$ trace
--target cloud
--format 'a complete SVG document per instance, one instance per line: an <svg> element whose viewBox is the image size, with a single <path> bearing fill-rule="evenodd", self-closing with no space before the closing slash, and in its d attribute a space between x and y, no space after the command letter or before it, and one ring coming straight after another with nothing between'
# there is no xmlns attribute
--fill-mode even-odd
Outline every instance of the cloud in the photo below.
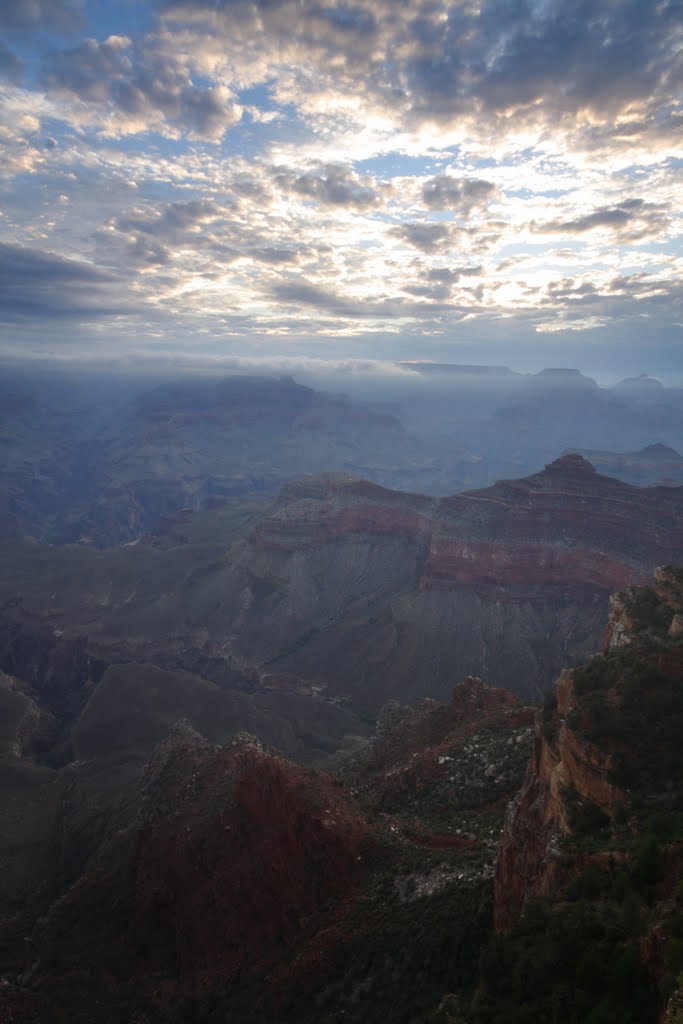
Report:
<svg viewBox="0 0 683 1024"><path fill-rule="evenodd" d="M182 239L187 231L194 229L197 225L209 223L219 218L223 212L218 205L210 201L190 201L172 203L149 210L134 210L117 218L115 224L117 230L124 232L139 232L158 237L170 242L176 242Z"/></svg>
<svg viewBox="0 0 683 1024"><path fill-rule="evenodd" d="M654 321L681 320L675 300L682 265L675 263L678 199L675 157L681 117L675 77L683 41L672 0L285 0L151 0L158 20L133 15L131 3L116 5L117 34L41 55L53 32L72 25L79 7L56 0L11 0L0 11L6 27L0 65L17 80L22 72L11 51L26 58L26 89L7 85L0 92L0 171L5 179L1 237L35 255L40 244L56 275L67 271L50 249L84 256L65 263L88 274L95 264L115 268L116 282L100 277L38 287L38 301L99 311L120 306L121 296L138 294L146 312L139 329L179 338L248 338L329 338L329 345L381 331L407 338L404 320L420 321L414 338L447 338L452 325L466 320L485 342L491 322L500 324L500 334L530 331L540 322L614 323L625 311L649 333ZM97 4L85 4L91 34L98 29ZM31 53L21 33L34 35Z"/></svg>
<svg viewBox="0 0 683 1024"><path fill-rule="evenodd" d="M480 264L476 266L467 266L455 268L437 267L431 268L427 274L427 278L433 282L439 282L451 284L456 282L463 276L479 276L483 273L483 268Z"/></svg>
<svg viewBox="0 0 683 1024"><path fill-rule="evenodd" d="M402 314L400 302L383 299L371 299L340 295L335 291L318 285L303 278L275 283L270 290L271 295L277 302L287 306L302 307L312 307L317 310L324 316L342 317L350 321L367 319L379 316L393 318Z"/></svg>
<svg viewBox="0 0 683 1024"><path fill-rule="evenodd" d="M203 32L222 37L230 52L230 64L251 81L270 81L302 109L331 97L355 97L360 118L372 107L408 124L461 121L486 135L492 122L503 132L531 119L553 124L563 118L584 118L585 111L612 122L617 114L639 104L644 111L675 101L682 32L679 0L609 0L483 0L479 3L414 0L361 0L352 4L330 4L314 0L197 0L159 4L173 23L191 23Z"/></svg>
<svg viewBox="0 0 683 1024"><path fill-rule="evenodd" d="M570 219L549 221L533 224L533 230L539 233L574 234L580 235L599 229L606 229L620 236L627 241L636 241L649 236L659 234L666 226L669 219L661 207L638 198L629 198L616 205L599 207L588 213Z"/></svg>
<svg viewBox="0 0 683 1024"><path fill-rule="evenodd" d="M360 176L348 167L332 164L325 164L299 175L294 174L290 171L280 169L275 178L275 183L281 188L298 194L308 199L314 199L324 206L335 206L362 209L374 206L379 200L376 184L369 178Z"/></svg>
<svg viewBox="0 0 683 1024"><path fill-rule="evenodd" d="M186 202L177 202L150 208L134 208L110 220L96 235L110 252L113 244L118 244L124 247L127 265L152 267L168 264L177 250L198 249L211 242L201 229L220 219L225 213L218 205L210 201L197 200Z"/></svg>
<svg viewBox="0 0 683 1024"><path fill-rule="evenodd" d="M427 222L413 222L403 224L390 229L389 234L411 245L425 253L432 253L441 251L451 242L451 230L446 224Z"/></svg>
<svg viewBox="0 0 683 1024"><path fill-rule="evenodd" d="M96 234L105 251L110 251L116 245L124 247L126 262L136 266L160 266L175 262L179 276L184 273L183 267L191 263L193 271L208 279L222 273L225 268L240 257L262 264L275 266L299 262L305 255L320 254L306 242L305 227L293 240L291 225L274 216L268 217L264 211L264 225L257 224L257 214L261 207L257 191L247 204L241 196L235 203L228 198L222 203L206 199L132 208L110 219Z"/></svg>
<svg viewBox="0 0 683 1024"><path fill-rule="evenodd" d="M42 81L47 89L61 94L74 96L100 111L102 126L109 135L122 135L154 130L173 137L183 133L190 137L216 142L242 118L242 108L225 85L195 86L186 64L176 57L150 48L137 48L127 36L110 36L104 43L89 38L74 48L53 53L46 59ZM106 119L112 114L115 120L111 123Z"/></svg>
<svg viewBox="0 0 683 1024"><path fill-rule="evenodd" d="M0 318L5 319L71 317L79 315L104 316L119 312L121 307L111 303L113 291L110 286L116 282L114 277L87 263L58 256L49 252L0 243Z"/></svg>
<svg viewBox="0 0 683 1024"><path fill-rule="evenodd" d="M646 4L636 0L524 0L485 0L479 7L450 5L439 35L421 39L407 58L407 77L413 113L449 118L461 112L489 112L509 117L520 111L540 114L547 119L589 110L604 116L612 115L639 100L645 104L662 92L671 95L681 39L681 25L674 0ZM446 5L438 5L445 14Z"/></svg>
<svg viewBox="0 0 683 1024"><path fill-rule="evenodd" d="M0 7L0 29L12 34L23 34L36 30L68 33L79 27L82 21L82 0L2 0Z"/></svg>
<svg viewBox="0 0 683 1024"><path fill-rule="evenodd" d="M425 205L431 210L450 210L467 216L476 209L481 209L486 207L490 201L496 197L498 193L496 186L486 180L471 178L457 178L443 174L434 177L424 184L422 190L422 198Z"/></svg>

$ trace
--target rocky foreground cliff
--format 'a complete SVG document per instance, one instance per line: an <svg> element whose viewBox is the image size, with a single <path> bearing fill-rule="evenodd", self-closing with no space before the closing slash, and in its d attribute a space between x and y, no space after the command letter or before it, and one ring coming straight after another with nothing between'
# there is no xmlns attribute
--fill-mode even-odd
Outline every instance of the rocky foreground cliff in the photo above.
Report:
<svg viewBox="0 0 683 1024"><path fill-rule="evenodd" d="M210 714L200 730L183 721L169 722L163 735L133 699L138 666L119 666L114 674L130 673L133 687L107 734L91 698L69 731L76 758L60 769L40 762L54 716L26 680L0 677L4 730L0 749L6 830L0 849L5 872L0 898L0 1019L20 1023L174 1024L235 1019L250 1024L304 1024L394 1021L404 1024L501 1024L555 1021L559 1024L677 1024L683 963L683 571L664 568L649 587L628 588L613 596L603 653L563 674L537 714L507 691L470 676L456 686L448 703L426 700L410 708L391 701L381 710L371 742L356 741L336 755L336 777L299 766L247 733L221 744L210 738ZM156 670L155 686L182 694L193 681ZM98 686L111 687L111 667Z"/></svg>
<svg viewBox="0 0 683 1024"><path fill-rule="evenodd" d="M562 673L555 692L549 695L537 722L533 753L522 788L509 807L495 875L494 925L502 937L490 947L481 997L485 1020L503 1021L522 989L528 994L529 1015L551 1007L556 1020L613 1020L640 1022L660 1020L669 998L673 1017L683 960L683 755L683 572L667 568L658 570L651 588L631 588L614 595L602 653L583 666ZM499 957L507 957L508 979L496 981L495 964ZM551 984L539 965L555 957ZM536 949L540 958L529 973L528 961Z"/></svg>

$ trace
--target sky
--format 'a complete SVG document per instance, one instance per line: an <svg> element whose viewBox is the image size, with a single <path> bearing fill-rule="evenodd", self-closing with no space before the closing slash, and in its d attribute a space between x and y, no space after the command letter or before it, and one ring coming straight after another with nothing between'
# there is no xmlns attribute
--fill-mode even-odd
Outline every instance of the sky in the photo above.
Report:
<svg viewBox="0 0 683 1024"><path fill-rule="evenodd" d="M575 366L615 379L642 371L683 381L683 182L683 4L678 0L354 0L3 0L0 4L0 359L56 359L137 365L326 360L344 365L418 359L538 368L549 365Z"/></svg>

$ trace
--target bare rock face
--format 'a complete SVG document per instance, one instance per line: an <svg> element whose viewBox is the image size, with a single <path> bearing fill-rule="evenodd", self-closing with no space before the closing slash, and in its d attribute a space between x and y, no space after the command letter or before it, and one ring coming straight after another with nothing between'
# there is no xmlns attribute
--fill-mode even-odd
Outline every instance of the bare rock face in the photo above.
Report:
<svg viewBox="0 0 683 1024"><path fill-rule="evenodd" d="M85 964L96 973L115 969L119 977L144 990L158 974L168 993L212 979L248 981L273 967L305 930L308 917L323 910L329 900L354 890L365 869L363 854L372 831L350 798L326 776L305 770L266 748L254 737L241 733L228 748L209 743L186 722L179 722L153 753L141 782L141 805L134 825L112 836L78 882L54 908L46 930L42 955L53 975ZM103 899L112 910L104 920L96 909Z"/></svg>
<svg viewBox="0 0 683 1024"><path fill-rule="evenodd" d="M593 466L579 454L568 454L552 462L542 472L520 480L499 482L492 487L440 499L395 492L353 477L335 476L311 478L286 488L278 509L253 530L249 543L257 550L295 551L318 547L358 534L392 537L414 543L420 549L420 587L471 584L579 583L605 587L623 586L642 573L643 564L654 567L669 551L683 549L683 488L640 489L597 474ZM661 501L670 506L673 531L661 529Z"/></svg>
<svg viewBox="0 0 683 1024"><path fill-rule="evenodd" d="M671 568L657 571L653 588L630 588L613 596L603 653L584 666L561 673L554 696L537 719L535 741L524 784L509 807L495 875L494 921L497 931L506 931L530 897L552 895L585 865L585 854L578 855L572 841L584 831L610 824L617 814L628 815L636 792L644 805L655 806L671 784L671 767L680 738L675 725L683 667L683 648L675 624L680 616L682 572Z"/></svg>
<svg viewBox="0 0 683 1024"><path fill-rule="evenodd" d="M639 488L602 476L579 454L562 456L536 475L441 499L399 493L344 475L309 478L286 489L277 508L254 528L226 573L227 606L232 616L236 650L248 660L271 666L377 710L389 698L416 700L425 695L445 697L454 678L478 674L521 695L538 694L565 663L583 660L600 644L609 593L647 580L658 563L683 558L683 488Z"/></svg>
<svg viewBox="0 0 683 1024"><path fill-rule="evenodd" d="M521 781L532 735L533 712L507 690L489 686L480 679L469 677L456 686L449 706L427 698L414 708L385 707L382 716L382 728L368 748L359 758L348 780L373 808L392 811L412 809L425 817L429 807L434 821L453 828L453 815L465 810L470 814L469 829L473 828L477 818L505 806Z"/></svg>
<svg viewBox="0 0 683 1024"><path fill-rule="evenodd" d="M19 759L30 750L41 728L41 711L32 698L22 691L21 683L0 671L0 756Z"/></svg>
<svg viewBox="0 0 683 1024"><path fill-rule="evenodd" d="M164 669L183 669L250 694L250 702L284 703L295 718L305 702L316 702L316 714L341 715L350 706L375 714L390 698L412 703L426 697L449 699L454 679L478 675L523 697L538 697L564 665L580 663L600 645L610 593L646 581L657 565L683 559L683 488L638 488L600 475L579 455L568 455L525 479L502 481L489 488L440 499L394 491L346 474L312 476L286 486L279 501L226 550L220 539L208 550L191 543L162 552L142 545L100 555L80 548L82 585L64 587L57 549L34 551L27 601L46 626L65 630L61 641L82 632L88 645L78 654L80 683L68 697L77 714L108 663L149 661ZM23 650L13 634L2 667L12 673Z"/></svg>
<svg viewBox="0 0 683 1024"><path fill-rule="evenodd" d="M627 804L628 796L611 781L614 765L611 755L567 725L567 718L578 706L570 672L564 671L557 685L557 717L560 725L555 736L550 735L537 723L533 751L522 788L509 807L495 875L494 923L497 930L504 931L529 897L550 895L572 872L562 855L562 840L574 833L577 805L587 804L611 818L618 807Z"/></svg>

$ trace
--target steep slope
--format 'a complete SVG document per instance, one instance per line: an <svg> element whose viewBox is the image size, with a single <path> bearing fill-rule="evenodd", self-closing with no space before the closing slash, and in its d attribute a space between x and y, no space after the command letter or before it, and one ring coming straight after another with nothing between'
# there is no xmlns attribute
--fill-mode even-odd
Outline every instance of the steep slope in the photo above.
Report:
<svg viewBox="0 0 683 1024"><path fill-rule="evenodd" d="M474 850L480 843L483 857L499 844L497 830L492 839L489 821L500 817L504 804L514 794L529 754L534 716L533 708L520 704L509 691L493 688L471 676L455 687L450 704L443 704L429 699L409 708L390 701L379 713L376 736L368 747L340 770L345 782L353 787L363 805L375 814L398 816L403 828L431 827L421 838L428 844L459 845Z"/></svg>
<svg viewBox="0 0 683 1024"><path fill-rule="evenodd" d="M242 735L229 747L215 747L181 722L155 751L142 779L140 805L131 825L107 839L85 873L54 908L40 942L41 968L62 988L78 981L70 975L86 967L105 989L111 977L114 987L160 997L163 1002L198 985L229 983L246 990L311 935L311 916L323 913L327 902L355 889L364 871L363 853L372 831L346 795L339 792L328 778L308 772L265 749L252 737ZM112 910L105 919L98 911L104 901ZM264 989L258 999L269 999Z"/></svg>
<svg viewBox="0 0 683 1024"><path fill-rule="evenodd" d="M290 762L249 735L241 733L230 746L214 745L181 720L154 750L123 815L113 819L77 875L36 926L18 987L9 972L0 993L0 1008L15 1021L123 1022L138 1019L160 1022L224 1019L312 1024L321 1020L379 1022L389 1013L403 1024L436 1005L449 976L468 988L484 936L495 849L506 798L519 784L530 737L530 709L520 707L509 693L491 690L477 679L456 687L451 703L385 713L381 736L344 771L354 789ZM390 795L384 784L402 762L419 780L417 801L394 790L389 811L380 809ZM454 762L467 779L467 798L448 819L447 806L455 791L450 779ZM75 827L67 802L59 829L68 847ZM79 752L96 762L109 756L84 748ZM499 777L492 779L485 762L497 760ZM78 769L78 762L63 773L68 781Z"/></svg>
<svg viewBox="0 0 683 1024"><path fill-rule="evenodd" d="M448 705L426 700L413 709L387 704L372 742L341 762L340 780L297 766L244 733L228 746L216 745L182 721L150 752L136 779L47 914L40 899L32 905L36 924L20 973L4 967L0 1012L16 1024L148 1021L157 1024L234 1019L250 1024L343 1024L415 1023L528 1024L551 1019L560 1024L659 1024L669 1003L667 1024L674 1024L680 1003L677 979L683 967L683 764L680 746L683 724L683 570L660 569L651 588L629 588L613 596L603 654L563 675L532 728L533 712L508 693L470 677L455 687ZM50 848L63 864L80 828L72 804L82 805L83 767L108 760L126 735L123 721L104 746L97 733L108 715L91 700L74 730L73 742L80 760L58 773L59 808ZM31 701L7 681L7 750L20 764L30 759ZM91 802L110 799L93 772ZM139 761L136 735L124 760ZM0 941L17 933L1 918Z"/></svg>
<svg viewBox="0 0 683 1024"><path fill-rule="evenodd" d="M439 500L387 491L362 481L338 477L314 478L288 488L278 509L255 527L226 571L224 601L235 635L235 647L248 660L294 674L375 708L389 697L441 696L453 675L478 674L520 693L539 692L564 664L580 659L597 646L610 590L644 579L657 564L683 557L683 489L639 489L600 475L580 456L566 456L531 477Z"/></svg>
<svg viewBox="0 0 683 1024"><path fill-rule="evenodd" d="M108 663L134 659L200 674L226 687L269 694L291 692L347 700L373 713L389 698L408 700L448 695L454 678L475 674L524 695L541 693L564 665L576 663L598 646L610 591L646 579L656 565L683 559L683 488L637 488L596 473L582 457L570 454L528 478L442 499L399 493L343 474L306 478L285 488L276 506L226 551L216 529L209 544L185 544L164 551L140 545L117 551L14 546L4 554L7 570L0 582L0 597L24 596L25 604L54 628L85 636L94 651Z"/></svg>
<svg viewBox="0 0 683 1024"><path fill-rule="evenodd" d="M621 1021L642 1024L659 1021L683 965L683 815L683 764L680 743L683 732L683 571L665 568L657 572L653 588L629 589L614 597L603 653L587 664L561 675L554 700L548 699L537 727L535 744L524 785L509 810L496 871L493 921L502 936L492 943L483 962L483 981L476 1021L506 1022L514 1006L519 1021L539 1020L544 1012L556 1020Z"/></svg>
<svg viewBox="0 0 683 1024"><path fill-rule="evenodd" d="M26 684L0 672L0 818L2 825L0 842L0 964L16 966L25 956L25 936L30 933L36 918L47 909L58 888L59 874L55 856L63 787L54 771L36 762L33 755L42 738L54 726L51 717L31 697Z"/></svg>

